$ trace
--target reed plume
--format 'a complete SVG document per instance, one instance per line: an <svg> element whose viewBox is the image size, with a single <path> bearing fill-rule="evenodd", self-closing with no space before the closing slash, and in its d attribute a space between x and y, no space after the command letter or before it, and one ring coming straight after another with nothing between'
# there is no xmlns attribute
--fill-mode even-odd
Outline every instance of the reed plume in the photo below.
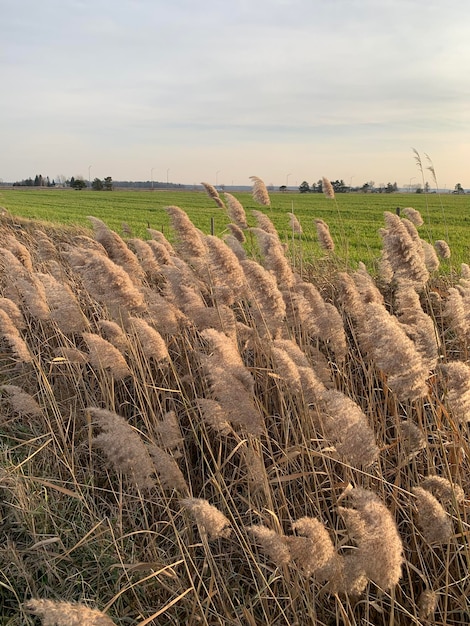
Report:
<svg viewBox="0 0 470 626"><path fill-rule="evenodd" d="M2 338L12 352L12 356L20 362L25 363L30 363L32 360L32 356L27 345L21 336L18 330L9 316L3 309L0 309L0 338Z"/></svg>
<svg viewBox="0 0 470 626"><path fill-rule="evenodd" d="M167 239L162 232L151 228L147 228L147 231L151 237L151 239L155 241L164 247L170 256L176 256L176 252L171 244Z"/></svg>
<svg viewBox="0 0 470 626"><path fill-rule="evenodd" d="M221 435L229 435L232 431L231 425L227 419L227 414L219 403L213 399L205 398L198 398L196 402L203 420L207 426L216 432Z"/></svg>
<svg viewBox="0 0 470 626"><path fill-rule="evenodd" d="M210 504L207 500L198 498L187 498L181 500L181 504L193 515L201 533L207 536L209 540L214 540L222 538L227 538L231 535L230 523L226 516L214 506Z"/></svg>
<svg viewBox="0 0 470 626"><path fill-rule="evenodd" d="M43 626L114 626L115 624L109 617L100 611L95 609L91 609L83 604L74 604L69 602L65 602L42 599L32 599L24 604L25 609L29 612L41 618Z"/></svg>
<svg viewBox="0 0 470 626"><path fill-rule="evenodd" d="M134 238L128 240L128 244L136 256L147 279L154 282L158 282L161 278L160 267L153 249L149 243L140 239Z"/></svg>
<svg viewBox="0 0 470 626"><path fill-rule="evenodd" d="M409 282L420 289L425 285L429 278L429 274L424 261L424 253L419 236L413 224L407 219L402 220L396 215L389 212L385 212L385 216L386 228L381 230L384 248L388 260L393 270L395 280Z"/></svg>
<svg viewBox="0 0 470 626"><path fill-rule="evenodd" d="M419 211L411 207L407 207L402 209L402 213L417 227L421 226L425 223Z"/></svg>
<svg viewBox="0 0 470 626"><path fill-rule="evenodd" d="M88 361L88 356L83 352L75 348L70 347L66 346L58 346L54 351L55 359L59 359L65 362L80 365L85 365Z"/></svg>
<svg viewBox="0 0 470 626"><path fill-rule="evenodd" d="M332 541L328 532L319 520L311 517L302 517L293 523L292 528L301 536L290 536L286 537L287 544L293 561L307 577L313 576L322 582L329 579L332 574L335 567L336 553Z"/></svg>
<svg viewBox="0 0 470 626"><path fill-rule="evenodd" d="M458 361L454 361L439 366L439 370L444 376L445 385L447 393L447 404L452 413L461 424L470 423L470 367L465 363Z"/></svg>
<svg viewBox="0 0 470 626"><path fill-rule="evenodd" d="M161 445L168 450L179 450L182 446L184 441L177 416L174 410L172 410L165 413L162 419L157 422L155 426L155 429L159 436Z"/></svg>
<svg viewBox="0 0 470 626"><path fill-rule="evenodd" d="M267 189L262 179L256 176L251 176L249 177L253 184L253 190L252 192L253 198L259 205L270 207L271 203Z"/></svg>
<svg viewBox="0 0 470 626"><path fill-rule="evenodd" d="M452 484L449 480L441 476L429 476L420 482L420 486L430 492L435 497L436 497L441 504L446 504L455 502L460 503L465 499L465 494L461 486L456 484Z"/></svg>
<svg viewBox="0 0 470 626"><path fill-rule="evenodd" d="M162 244L152 239L146 242L147 246L149 247L152 252L159 267L173 264L173 260L171 255L167 248Z"/></svg>
<svg viewBox="0 0 470 626"><path fill-rule="evenodd" d="M342 361L348 350L345 331L342 318L339 312L335 306L329 302L325 302L317 288L311 283L306 282L298 278L296 285L296 289L306 298L312 309L316 325L318 326L319 332L318 336L325 344L329 346L334 353L338 361Z"/></svg>
<svg viewBox="0 0 470 626"><path fill-rule="evenodd" d="M130 347L128 338L120 326L114 321L101 319L97 321L97 325L105 339L109 342L122 353L124 354L129 351Z"/></svg>
<svg viewBox="0 0 470 626"><path fill-rule="evenodd" d="M184 211L176 206L167 206L165 209L169 216L178 241L178 249L182 256L186 258L193 259L203 258L207 255L207 250L202 233L194 226Z"/></svg>
<svg viewBox="0 0 470 626"><path fill-rule="evenodd" d="M204 188L210 198L213 199L216 204L219 208L225 209L225 205L221 198L220 197L218 192L214 186L206 182L201 182L201 184Z"/></svg>
<svg viewBox="0 0 470 626"><path fill-rule="evenodd" d="M97 407L88 407L87 410L98 425L102 432L93 439L92 443L102 449L111 465L126 476L140 489L150 489L156 484L153 476L155 469L148 450L137 431L121 416L113 412Z"/></svg>
<svg viewBox="0 0 470 626"><path fill-rule="evenodd" d="M438 270L440 266L440 262L435 247L426 241L421 239L421 246L423 250L424 256L424 262L427 269L430 274Z"/></svg>
<svg viewBox="0 0 470 626"><path fill-rule="evenodd" d="M434 615L437 608L439 598L437 593L428 589L423 591L420 595L418 600L419 614L419 619L423 621L433 621Z"/></svg>
<svg viewBox="0 0 470 626"><path fill-rule="evenodd" d="M5 246L18 260L23 266L27 272L33 272L33 265L31 255L27 247L18 241L15 237L11 235L7 235L5 239Z"/></svg>
<svg viewBox="0 0 470 626"><path fill-rule="evenodd" d="M259 228L254 228L250 230L255 233L257 238L263 258L263 265L275 275L278 286L282 289L290 288L295 284L296 278L291 268L290 261L285 257L284 249L280 241L278 235L274 236Z"/></svg>
<svg viewBox="0 0 470 626"><path fill-rule="evenodd" d="M406 454L409 459L414 457L422 450L426 448L427 444L427 440L424 432L415 424L410 420L406 420L399 423L399 441Z"/></svg>
<svg viewBox="0 0 470 626"><path fill-rule="evenodd" d="M166 343L158 331L151 326L143 319L132 317L128 317L127 324L129 331L137 341L137 343L142 353L147 359L151 359L160 364L169 361L169 355Z"/></svg>
<svg viewBox="0 0 470 626"><path fill-rule="evenodd" d="M14 325L18 330L24 330L26 327L26 323L24 319L23 315L20 309L17 304L8 298L0 297L0 309L6 313L9 317Z"/></svg>
<svg viewBox="0 0 470 626"><path fill-rule="evenodd" d="M278 567L283 567L291 562L291 552L287 543L287 538L275 531L263 525L254 525L247 528L247 531L254 536L260 546L263 553Z"/></svg>
<svg viewBox="0 0 470 626"><path fill-rule="evenodd" d="M37 277L43 285L46 301L50 309L50 318L58 327L62 333L67 334L84 330L89 325L72 290L66 283L61 283L50 274L44 274L38 273Z"/></svg>
<svg viewBox="0 0 470 626"><path fill-rule="evenodd" d="M301 384L301 378L298 367L285 350L274 345L271 349L271 354L273 366L273 369L285 385L289 392L293 394L300 394L302 389Z"/></svg>
<svg viewBox="0 0 470 626"><path fill-rule="evenodd" d="M120 310L136 312L145 310L143 295L135 285L126 271L106 256L91 250L86 251L73 248L64 253L73 269L79 274L88 292L101 303L112 309L117 309L117 316Z"/></svg>
<svg viewBox="0 0 470 626"><path fill-rule="evenodd" d="M365 328L368 338L368 343L367 347L378 368L382 370L387 376L387 385L397 396L400 401L415 400L426 396L428 392L426 381L428 376L428 371L412 340L407 335L397 319L386 311L384 306L374 303L370 303L365 306L365 315L366 323Z"/></svg>
<svg viewBox="0 0 470 626"><path fill-rule="evenodd" d="M439 257L443 259L449 259L451 256L451 251L449 246L446 241L442 240L437 240L434 245L436 251Z"/></svg>
<svg viewBox="0 0 470 626"><path fill-rule="evenodd" d="M267 233L276 237L279 237L277 230L270 218L262 212L257 210L252 210L252 215L256 218L257 227L263 230Z"/></svg>
<svg viewBox="0 0 470 626"><path fill-rule="evenodd" d="M175 489L180 493L185 495L189 493L189 488L184 476L175 459L172 455L158 446L153 445L148 449L152 458L154 467L158 475L162 487L169 490Z"/></svg>
<svg viewBox="0 0 470 626"><path fill-rule="evenodd" d="M329 179L325 177L322 177L322 190L326 198L331 199L335 199L335 194L334 189Z"/></svg>
<svg viewBox="0 0 470 626"><path fill-rule="evenodd" d="M416 517L418 526L419 526L426 541L431 544L439 544L448 542L453 534L453 528L451 519L437 499L430 492L423 488L419 487L413 487L412 492L416 498L416 503L417 513Z"/></svg>
<svg viewBox="0 0 470 626"><path fill-rule="evenodd" d="M299 234L299 235L303 233L303 230L301 225L298 219L293 212L288 212L289 220L289 225L292 231L292 233Z"/></svg>
<svg viewBox="0 0 470 626"><path fill-rule="evenodd" d="M120 236L109 228L106 224L97 218L89 215L88 218L91 222L94 230L96 240L103 245L110 259L119 266L121 266L137 285L145 278L144 272L136 256L127 246Z"/></svg>
<svg viewBox="0 0 470 626"><path fill-rule="evenodd" d="M132 374L121 352L109 342L105 339L94 333L87 332L83 332L82 336L86 343L89 351L88 358L91 365L98 370L108 370L115 380L121 380Z"/></svg>
<svg viewBox="0 0 470 626"><path fill-rule="evenodd" d="M208 251L208 262L210 273L210 280L212 289L216 300L222 303L231 306L241 295L246 282L245 275L238 259L229 246L217 237L209 235L205 239Z"/></svg>
<svg viewBox="0 0 470 626"><path fill-rule="evenodd" d="M9 403L11 406L12 410L20 416L27 415L35 417L40 417L42 414L42 410L35 398L30 394L26 392L20 387L16 385L5 384L0 386L0 390L7 394Z"/></svg>
<svg viewBox="0 0 470 626"><path fill-rule="evenodd" d="M3 275L3 281L5 286L3 296L10 298L19 308L24 307L33 317L43 321L49 320L50 315L50 311L46 301L45 292L43 286L34 273L25 267L11 251L4 248L0 248L0 264Z"/></svg>
<svg viewBox="0 0 470 626"><path fill-rule="evenodd" d="M234 196L229 193L223 193L226 200L226 207L227 213L230 218L240 229L244 229L248 228L248 225L246 215L244 208L240 202Z"/></svg>
<svg viewBox="0 0 470 626"><path fill-rule="evenodd" d="M402 575L403 547L394 519L385 505L373 492L360 488L355 488L350 492L354 509L339 507L339 511L345 522L349 533L354 539L357 545L357 550L354 555L360 567L369 579L385 591L391 589L397 585Z"/></svg>
<svg viewBox="0 0 470 626"><path fill-rule="evenodd" d="M328 251L332 251L335 249L335 245L330 233L328 225L321 219L318 218L314 220L316 228L317 236L319 244L321 248Z"/></svg>
<svg viewBox="0 0 470 626"><path fill-rule="evenodd" d="M397 317L409 338L413 341L416 348L422 359L424 365L429 371L434 370L437 364L439 356L439 346L435 330L434 320L422 310L419 296L412 287L401 284L396 292Z"/></svg>
<svg viewBox="0 0 470 626"><path fill-rule="evenodd" d="M366 417L359 406L352 400L339 391L335 390L325 390L321 397L323 412L320 418L324 428L326 437L335 442L336 450L345 461L355 467L368 467L376 461L379 455L379 450L376 444L374 432L369 425Z"/></svg>
<svg viewBox="0 0 470 626"><path fill-rule="evenodd" d="M256 262L248 259L241 262L248 285L248 292L247 296L249 301L255 300L249 309L255 321L257 328L261 335L267 334L263 330L268 331L269 334L276 335L279 331L285 319L286 313L286 306L282 295L277 286L276 280L269 272Z"/></svg>

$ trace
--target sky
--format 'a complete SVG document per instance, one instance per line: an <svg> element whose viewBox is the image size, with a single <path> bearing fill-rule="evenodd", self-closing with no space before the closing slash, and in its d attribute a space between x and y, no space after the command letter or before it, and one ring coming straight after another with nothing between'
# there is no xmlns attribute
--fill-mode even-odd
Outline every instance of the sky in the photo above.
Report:
<svg viewBox="0 0 470 626"><path fill-rule="evenodd" d="M250 185L249 176L260 176L267 184L292 186L324 176L351 184L398 182L399 186L416 185L424 179L414 159L413 148L421 155L424 178L434 185L426 155L431 159L440 188L453 188L457 182L470 189L470 35L470 2L464 0L199 0L0 0L0 179L10 182L38 174L55 179L58 175L169 182Z"/></svg>

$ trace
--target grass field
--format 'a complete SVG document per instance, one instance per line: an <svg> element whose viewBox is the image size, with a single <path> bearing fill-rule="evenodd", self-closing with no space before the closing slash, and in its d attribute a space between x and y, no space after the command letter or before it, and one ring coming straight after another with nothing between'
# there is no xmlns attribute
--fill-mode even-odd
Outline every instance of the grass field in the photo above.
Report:
<svg viewBox="0 0 470 626"><path fill-rule="evenodd" d="M267 211L284 242L292 239L287 212L294 211L303 227L302 244L306 258L319 254L313 219L320 218L327 222L335 242L337 254L354 266L361 260L371 267L380 253L381 242L378 231L383 226L383 213L410 206L420 211L425 223L420 229L421 237L431 242L440 239L447 240L452 251L452 261L443 264L444 271L470 259L470 240L467 233L470 223L470 197L453 195L389 194L338 194L334 202L319 194L292 194L272 193L271 198L272 208ZM87 216L92 215L101 219L112 229L121 232L122 223L126 222L136 236L147 237L146 226L162 231L171 238L168 217L163 208L168 205L176 205L185 210L194 224L208 234L213 220L215 234L219 236L226 232L227 217L204 192L164 191L152 192L130 191L100 192L64 190L0 190L0 202L11 214L29 218L90 227ZM243 205L252 225L251 210L260 208L248 193L235 194Z"/></svg>

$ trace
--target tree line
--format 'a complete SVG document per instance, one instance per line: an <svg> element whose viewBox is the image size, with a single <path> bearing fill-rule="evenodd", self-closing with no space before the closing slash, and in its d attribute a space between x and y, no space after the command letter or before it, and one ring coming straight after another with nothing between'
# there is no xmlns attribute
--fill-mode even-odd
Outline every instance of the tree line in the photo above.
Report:
<svg viewBox="0 0 470 626"><path fill-rule="evenodd" d="M70 187L76 190L81 190L90 187L96 191L113 191L113 181L111 176L106 177L102 180L98 178L94 179L91 185L81 176L74 177L73 176L69 179L62 175L57 175L57 183L55 179L50 181L49 176L44 177L40 174L36 174L34 179L30 177L13 183L13 186L40 187Z"/></svg>

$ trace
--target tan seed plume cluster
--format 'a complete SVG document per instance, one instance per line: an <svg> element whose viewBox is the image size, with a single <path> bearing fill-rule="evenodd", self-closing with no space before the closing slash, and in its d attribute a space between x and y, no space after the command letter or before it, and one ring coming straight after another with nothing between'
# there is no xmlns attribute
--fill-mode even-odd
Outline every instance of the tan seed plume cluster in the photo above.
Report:
<svg viewBox="0 0 470 626"><path fill-rule="evenodd" d="M262 179L256 176L250 176L250 180L252 180L253 184L253 199L259 204L263 206L270 207L271 203L268 191Z"/></svg>
<svg viewBox="0 0 470 626"><path fill-rule="evenodd" d="M449 259L451 256L451 251L449 246L446 241L442 240L437 240L434 245L436 251L439 257L443 259Z"/></svg>
<svg viewBox="0 0 470 626"><path fill-rule="evenodd" d="M43 626L114 626L115 622L103 613L95 609L90 609L86 605L42 599L32 599L25 603L24 607L29 612L40 617L42 621Z"/></svg>
<svg viewBox="0 0 470 626"><path fill-rule="evenodd" d="M226 209L228 214L230 218L240 229L244 229L248 228L248 225L245 210L242 204L232 195L228 193L223 193L226 200Z"/></svg>
<svg viewBox="0 0 470 626"><path fill-rule="evenodd" d="M329 199L333 199L335 198L335 194L334 189L329 179L325 177L322 177L322 190L325 196Z"/></svg>
<svg viewBox="0 0 470 626"><path fill-rule="evenodd" d="M93 443L102 449L111 464L129 478L140 489L148 489L153 487L155 483L153 476L155 469L148 451L140 436L122 416L107 410L95 407L88 407L88 411L99 426L102 432L93 439Z"/></svg>
<svg viewBox="0 0 470 626"><path fill-rule="evenodd" d="M204 188L210 198L214 200L218 207L224 209L225 207L224 203L220 197L218 192L214 186L206 182L201 182L201 184Z"/></svg>
<svg viewBox="0 0 470 626"><path fill-rule="evenodd" d="M226 516L214 506L210 504L207 500L198 498L187 498L181 500L181 504L193 515L202 533L206 534L209 540L215 540L229 537L231 533L230 523Z"/></svg>
<svg viewBox="0 0 470 626"><path fill-rule="evenodd" d="M330 233L329 226L322 220L319 218L315 218L315 223L317 234L319 244L321 248L328 251L332 251L335 249L335 245Z"/></svg>

